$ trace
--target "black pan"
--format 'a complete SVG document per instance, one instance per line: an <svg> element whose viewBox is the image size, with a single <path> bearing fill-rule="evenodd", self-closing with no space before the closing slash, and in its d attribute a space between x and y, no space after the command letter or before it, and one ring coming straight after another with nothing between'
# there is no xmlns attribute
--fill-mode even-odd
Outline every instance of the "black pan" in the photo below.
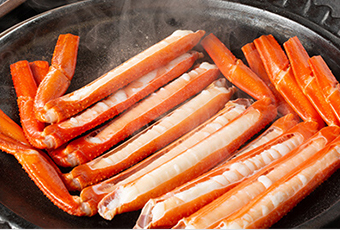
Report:
<svg viewBox="0 0 340 230"><path fill-rule="evenodd" d="M224 1L202 0L106 0L101 1L93 0L69 5L50 11L17 25L0 35L0 63L1 93L0 108L17 122L19 122L18 111L15 93L9 71L9 65L19 60L24 59L31 61L40 59L50 61L56 40L60 33L71 33L79 35L81 39L80 43L78 61L75 75L69 91L77 89L168 35L177 29L204 30L208 33L213 33L225 43L238 57L243 59L240 49L243 45L263 34L273 34L281 43L291 37L297 35L311 55L319 54L323 56L333 71L335 75L339 75L340 42L338 38L320 27L300 17L298 23L292 20L296 16L283 12L284 16L241 4ZM111 221L106 221L97 215L93 217L77 217L66 214L51 203L42 193L29 178L13 156L4 153L0 155L0 203L1 220L8 221L12 227L27 228L133 228L140 211L118 215ZM340 207L340 172L338 171L273 227L278 228L320 228L339 227Z"/></svg>

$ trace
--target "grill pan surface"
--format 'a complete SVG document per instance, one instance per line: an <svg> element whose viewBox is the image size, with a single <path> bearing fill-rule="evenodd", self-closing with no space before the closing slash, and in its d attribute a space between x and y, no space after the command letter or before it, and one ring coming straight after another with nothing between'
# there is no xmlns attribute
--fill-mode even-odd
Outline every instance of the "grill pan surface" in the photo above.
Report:
<svg viewBox="0 0 340 230"><path fill-rule="evenodd" d="M147 0L92 0L72 4L46 12L16 25L0 35L0 108L15 121L19 122L15 93L9 71L10 64L23 59L32 61L40 59L50 61L58 35L62 33L72 33L80 36L80 43L76 73L68 91L72 91L82 86L165 37L177 29L204 30L208 33L213 33L225 43L239 58L244 59L240 51L241 46L263 34L273 34L281 43L293 36L298 36L310 55L322 55L336 76L340 75L340 39L336 36L337 32L326 30L317 23L286 10L282 6L274 4L270 7L259 1L249 6L240 1L236 2L205 0L169 0L165 1ZM111 221L106 221L97 215L93 217L75 217L63 212L49 201L28 177L14 157L2 152L0 159L0 220L7 223L8 227L27 228L133 228L140 211L118 215ZM272 228L340 228L340 171L337 171Z"/></svg>

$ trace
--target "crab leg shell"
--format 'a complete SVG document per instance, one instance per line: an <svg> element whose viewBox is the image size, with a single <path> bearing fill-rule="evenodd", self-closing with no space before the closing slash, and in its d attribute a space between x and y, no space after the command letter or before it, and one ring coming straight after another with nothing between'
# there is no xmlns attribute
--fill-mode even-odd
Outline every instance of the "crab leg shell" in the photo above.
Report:
<svg viewBox="0 0 340 230"><path fill-rule="evenodd" d="M21 122L25 135L29 141L32 145L38 148L45 148L41 134L45 126L45 124L35 119L34 108L34 99L36 92L37 88L36 83L28 62L29 61L19 61L13 64L11 64L10 68L15 90L16 90L18 107L19 107L20 117Z"/></svg>
<svg viewBox="0 0 340 230"><path fill-rule="evenodd" d="M177 224L178 228L188 227L193 228L214 228L224 219L229 217L233 213L240 209L253 199L264 191L274 183L280 179L283 178L292 170L299 167L303 162L312 157L338 135L340 130L339 127L333 126L329 126L316 133L316 134L301 145L275 162L262 169L251 177L229 191L201 209L188 218L183 219ZM317 127L315 122L314 129Z"/></svg>
<svg viewBox="0 0 340 230"><path fill-rule="evenodd" d="M49 63L46 61L32 61L34 62L30 62L29 64L37 86L39 86L39 85L47 74L49 70Z"/></svg>
<svg viewBox="0 0 340 230"><path fill-rule="evenodd" d="M19 162L30 177L45 195L57 206L66 212L70 214L79 216L88 215L89 213L87 210L83 209L79 197L73 196L70 195L61 178L60 177L60 171L48 157L42 152L33 148L7 136L0 132L0 149L4 151L13 155Z"/></svg>
<svg viewBox="0 0 340 230"><path fill-rule="evenodd" d="M276 103L276 99L272 92L262 80L247 66L239 59L237 59L225 45L213 34L210 34L201 41L202 45L214 62L218 67L222 73L227 79L249 95L258 100L262 98L267 97L271 99L273 103Z"/></svg>
<svg viewBox="0 0 340 230"><path fill-rule="evenodd" d="M302 45L298 37L293 37L283 44L288 57L294 73L297 83L323 119L328 125L340 125L339 121L335 115L329 103L327 103L323 95L322 89L320 87L317 81L317 79L313 74L312 70L308 62L309 56L307 52Z"/></svg>
<svg viewBox="0 0 340 230"><path fill-rule="evenodd" d="M245 45L241 48L250 67L267 85L269 88L273 93L277 100L278 106L278 111L281 115L285 115L291 113L297 116L295 112L279 93L271 82L268 76L263 63L257 50L256 47L253 42L252 42Z"/></svg>
<svg viewBox="0 0 340 230"><path fill-rule="evenodd" d="M276 182L265 191L254 199L240 210L221 222L218 227L221 228L268 228L276 222L292 209L294 206L311 192L320 184L325 180L335 171L340 167L340 153L339 149L340 143L340 138L338 137L319 152L305 162L295 170L291 171L288 175Z"/></svg>
<svg viewBox="0 0 340 230"><path fill-rule="evenodd" d="M192 179L207 171L219 163L232 156L233 152L243 144L249 138L260 130L267 124L275 118L276 114L272 112L276 109L271 103L270 99L266 98L256 102L251 106L241 115L225 126L191 148L182 152L179 156L170 160L144 176L141 177L126 185L117 187L115 191L102 199L98 206L100 215L106 219L112 219L114 215L125 212L135 210L142 208L149 199L159 196Z"/></svg>
<svg viewBox="0 0 340 230"><path fill-rule="evenodd" d="M295 126L298 122L297 117L292 114L288 114L284 116L275 121L270 127L257 138L241 149L237 152L237 155L241 155L246 153L251 150L257 148L257 147L262 145L279 136L291 128Z"/></svg>
<svg viewBox="0 0 340 230"><path fill-rule="evenodd" d="M21 127L11 119L1 110L0 111L0 132L9 137L15 140L16 140L22 144L27 145L29 145L29 143L26 138L23 132Z"/></svg>
<svg viewBox="0 0 340 230"><path fill-rule="evenodd" d="M317 79L317 81L325 98L326 102L328 102L331 106L339 121L340 119L340 90L339 83L321 56L315 56L309 59L309 63L311 67L313 72Z"/></svg>
<svg viewBox="0 0 340 230"><path fill-rule="evenodd" d="M218 112L218 113L207 121L161 150L127 170L124 171L109 179L97 184L84 188L81 192L80 196L84 204L86 203L92 210L96 208L100 200L106 195L113 191L119 185L126 184L144 175L173 158L179 155L183 151L190 148L202 140L208 135L210 135L224 126L243 112L250 106L250 99L236 99L238 100L228 102L223 109Z"/></svg>
<svg viewBox="0 0 340 230"><path fill-rule="evenodd" d="M287 102L304 121L309 121L311 120L316 122L322 127L324 126L324 122L302 91L298 85L287 57L283 50L279 44L272 35L262 36L254 40L254 43L261 57L262 62L263 62L269 77L272 82L277 90Z"/></svg>
<svg viewBox="0 0 340 230"><path fill-rule="evenodd" d="M138 78L159 67L190 50L197 44L205 32L201 30L196 32L188 31L176 31L168 37L137 55L89 84L71 93L59 98L53 100L47 103L44 109L43 120L49 123L58 122L74 115L88 107L94 103L104 98Z"/></svg>
<svg viewBox="0 0 340 230"><path fill-rule="evenodd" d="M79 42L79 37L71 34L61 34L58 38L53 55L50 68L47 74L39 85L37 91L34 102L34 106L36 118L42 122L46 122L45 116L44 106L51 100L58 98L66 92L74 75L77 57Z"/></svg>
<svg viewBox="0 0 340 230"><path fill-rule="evenodd" d="M174 226L181 218L186 217L190 215L226 192L249 177L254 173L272 162L277 160L295 148L312 135L316 131L309 129L308 123L302 123L297 125L289 131L272 140L258 148L248 152L243 155L239 155L231 160L226 162L195 179L180 186L168 193L155 199L151 199L146 203L137 222L136 226L142 228L166 228ZM275 157L268 157L275 152Z"/></svg>
<svg viewBox="0 0 340 230"><path fill-rule="evenodd" d="M229 99L235 90L234 88L226 89L221 79L210 86L200 94L189 101L158 122L132 141L125 145L122 145L98 158L85 164L76 167L68 174L66 174L66 178L71 181L70 188L74 187L80 189L108 178L133 165L159 149L165 146L184 134L188 132L220 110Z"/></svg>
<svg viewBox="0 0 340 230"><path fill-rule="evenodd" d="M190 68L201 54L196 52L189 52L191 53L186 53L174 59L166 65L152 71L131 83L122 89L111 95L107 98L97 103L83 112L76 116L56 124L52 124L45 128L43 134L45 138L45 143L49 149L56 148L82 133L91 129L109 119L121 113L154 91L182 74Z"/></svg>
<svg viewBox="0 0 340 230"><path fill-rule="evenodd" d="M51 157L62 166L82 164L91 160L98 156L142 127L192 96L198 93L215 80L218 76L219 72L216 66L205 62L199 65L200 66L176 79L167 85L157 91L121 115L105 126L83 137L77 139L69 143L65 149L59 149L50 152Z"/></svg>

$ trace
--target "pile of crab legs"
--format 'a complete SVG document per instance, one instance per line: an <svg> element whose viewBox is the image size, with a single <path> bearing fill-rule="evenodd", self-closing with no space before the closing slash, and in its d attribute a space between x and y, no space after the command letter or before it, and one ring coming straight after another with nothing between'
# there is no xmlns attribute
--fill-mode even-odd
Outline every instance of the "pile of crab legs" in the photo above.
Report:
<svg viewBox="0 0 340 230"><path fill-rule="evenodd" d="M275 223L338 168L340 161L340 116L339 111L340 89L336 79L320 56L310 58L297 37L291 38L281 46L272 35L264 35L241 47L249 66L238 60L217 37L200 30L196 32L188 31L178 31L85 86L71 93L64 95L74 76L80 37L70 34L59 35L50 66L47 61L18 61L10 66L19 109L21 127L0 110L0 149L13 155L45 195L58 207L70 214L79 216L100 214L104 219L111 219L117 214L142 209L135 228L266 228ZM194 65L204 55L192 49L198 44L202 46L214 63L205 62ZM254 99L240 98L231 100L237 89L245 92ZM68 173L62 173L59 167L73 167ZM71 195L70 191L78 191L80 195ZM264 130L256 139L252 137Z"/></svg>

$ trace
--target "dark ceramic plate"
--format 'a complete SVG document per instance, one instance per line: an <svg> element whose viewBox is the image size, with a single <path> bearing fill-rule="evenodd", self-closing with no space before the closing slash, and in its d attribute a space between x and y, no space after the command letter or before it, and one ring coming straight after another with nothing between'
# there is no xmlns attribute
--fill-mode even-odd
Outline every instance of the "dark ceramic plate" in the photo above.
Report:
<svg viewBox="0 0 340 230"><path fill-rule="evenodd" d="M199 0L132 0L128 1L120 0L94 0L81 2L56 9L35 17L18 25L3 33L0 37L0 76L1 80L0 89L0 108L18 123L19 120L15 93L9 71L9 64L25 58L30 61L41 59L50 61L56 40L60 33L71 33L79 35L81 39L76 73L69 91L79 88L105 72L167 36L177 29L204 30L208 33L213 33L223 41L239 58L243 58L239 49L246 43L263 34L273 34L280 42L284 42L290 37L297 35L311 55L319 54L323 56L335 74L339 75L340 42L335 36L302 18L298 18L299 23L268 11L240 4L225 1ZM77 217L69 215L60 210L49 201L28 177L14 157L4 153L0 155L0 184L1 220L8 221L12 227L31 228L133 228L140 211L118 215L111 221L106 221L97 215L93 217ZM340 215L340 176L338 171L273 227L278 228L306 228L339 227L336 223Z"/></svg>

